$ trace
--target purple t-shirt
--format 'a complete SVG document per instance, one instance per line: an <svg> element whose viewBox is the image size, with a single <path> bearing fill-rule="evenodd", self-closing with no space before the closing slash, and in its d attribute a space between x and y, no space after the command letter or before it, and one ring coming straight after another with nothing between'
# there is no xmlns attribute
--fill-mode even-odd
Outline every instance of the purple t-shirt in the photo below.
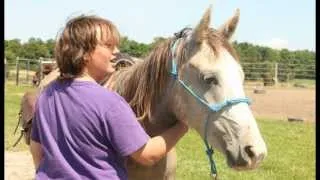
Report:
<svg viewBox="0 0 320 180"><path fill-rule="evenodd" d="M62 82L54 81L40 95L36 105L36 109L31 138L35 141L41 143L44 155L36 172L36 179L68 179L73 180L82 179L113 179L127 179L127 173L125 165L126 157L140 148L146 143L149 138L137 120L131 108L121 96L114 92L109 91L96 83L87 81L74 81Z"/></svg>

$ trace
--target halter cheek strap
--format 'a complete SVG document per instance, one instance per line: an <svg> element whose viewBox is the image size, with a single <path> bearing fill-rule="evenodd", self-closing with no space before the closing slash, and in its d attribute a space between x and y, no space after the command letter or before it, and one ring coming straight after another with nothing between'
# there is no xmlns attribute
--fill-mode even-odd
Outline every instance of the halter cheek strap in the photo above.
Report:
<svg viewBox="0 0 320 180"><path fill-rule="evenodd" d="M246 97L242 98L234 98L225 100L222 102L215 104L211 104L206 101L195 93L192 89L181 80L179 79L178 74L177 62L175 54L177 45L180 41L181 37L175 40L173 44L171 49L172 59L172 68L170 74L174 75L173 76L178 82L185 89L201 103L205 105L209 109L214 112L217 112L228 106L231 106L240 103L245 103L249 105L251 104L251 100L250 99ZM211 173L212 176L215 180L217 177L217 172L215 163L212 157L212 156L214 152L213 148L209 144L207 140L209 123L209 118L207 118L204 124L204 141L206 148L206 153L208 157L210 165Z"/></svg>

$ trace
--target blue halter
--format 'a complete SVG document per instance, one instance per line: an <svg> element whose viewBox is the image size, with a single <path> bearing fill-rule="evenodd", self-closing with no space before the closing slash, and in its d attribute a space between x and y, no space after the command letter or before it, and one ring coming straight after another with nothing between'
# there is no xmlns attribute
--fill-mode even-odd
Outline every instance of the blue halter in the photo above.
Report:
<svg viewBox="0 0 320 180"><path fill-rule="evenodd" d="M210 104L200 97L188 86L181 80L179 79L178 74L177 61L174 54L175 54L177 44L178 44L182 37L178 37L174 42L171 48L172 58L172 67L171 72L170 72L177 81L193 96L200 102L210 109L211 111L216 112L217 112L228 106L229 106L240 103L245 103L250 104L251 102L249 98L232 98L216 104ZM215 163L212 157L214 151L211 145L210 146L207 140L209 118L207 118L204 125L204 141L206 148L206 153L209 160L211 170L211 174L213 178L217 178L217 172Z"/></svg>

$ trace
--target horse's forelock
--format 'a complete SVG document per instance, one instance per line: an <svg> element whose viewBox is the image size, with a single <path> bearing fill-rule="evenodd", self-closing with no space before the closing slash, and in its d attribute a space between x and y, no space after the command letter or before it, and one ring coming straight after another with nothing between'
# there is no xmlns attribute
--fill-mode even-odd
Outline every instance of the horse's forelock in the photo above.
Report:
<svg viewBox="0 0 320 180"><path fill-rule="evenodd" d="M210 47L213 49L214 53L219 54L219 47L223 47L224 48L232 55L235 60L239 61L239 57L232 45L229 41L229 40L225 38L222 34L218 33L219 32L211 28L209 29L208 30L208 34L207 39L206 39Z"/></svg>

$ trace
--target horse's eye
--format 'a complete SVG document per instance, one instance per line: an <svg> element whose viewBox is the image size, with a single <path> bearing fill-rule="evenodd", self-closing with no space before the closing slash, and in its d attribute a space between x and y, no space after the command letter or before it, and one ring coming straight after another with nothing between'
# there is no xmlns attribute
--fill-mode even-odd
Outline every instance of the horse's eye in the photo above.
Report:
<svg viewBox="0 0 320 180"><path fill-rule="evenodd" d="M215 75L211 74L207 74L209 75L201 75L201 79L208 85L217 85L218 83L218 81Z"/></svg>

